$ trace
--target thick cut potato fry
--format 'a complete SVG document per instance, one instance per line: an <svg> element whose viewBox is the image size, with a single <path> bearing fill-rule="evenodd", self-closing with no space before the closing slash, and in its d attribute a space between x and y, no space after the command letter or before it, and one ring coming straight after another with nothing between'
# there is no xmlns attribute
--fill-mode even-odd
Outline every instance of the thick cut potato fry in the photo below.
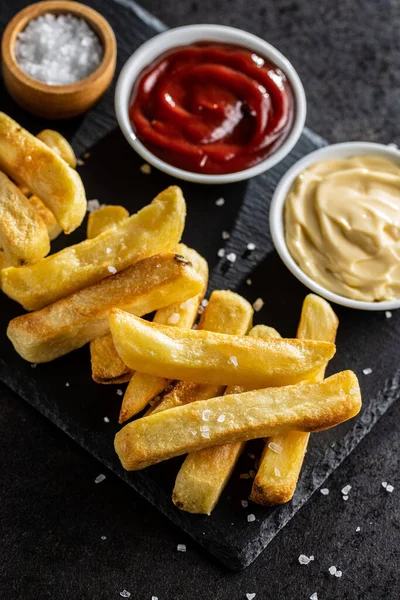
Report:
<svg viewBox="0 0 400 600"><path fill-rule="evenodd" d="M152 203L116 226L95 237L64 249L46 258L31 266L16 268L3 269L1 273L1 286L4 293L21 304L28 310L36 310L106 277L110 275L109 267L119 271L136 262L157 253L171 251L175 248L182 234L186 213L185 202L180 188L173 186L160 193Z"/></svg>
<svg viewBox="0 0 400 600"><path fill-rule="evenodd" d="M245 335L250 328L253 316L253 309L249 302L239 295L230 291L217 290L212 293L208 304L202 316L199 326L203 330L232 335ZM158 412L199 400L203 400L222 395L225 387L218 384L214 384L180 381L174 387L157 406L152 407L149 412Z"/></svg>
<svg viewBox="0 0 400 600"><path fill-rule="evenodd" d="M208 282L208 265L204 258L195 251L189 248L183 244L179 244L176 249L178 253L191 262L196 271L203 277L204 283L203 289L198 295L183 302L178 302L157 311L154 317L153 322L160 324L169 325L185 329L190 329L193 325L196 319L200 303L203 298L207 288ZM169 379L139 372L136 372L132 377L124 396L119 417L119 422L122 423L143 410L152 399L163 391L169 383Z"/></svg>
<svg viewBox="0 0 400 600"><path fill-rule="evenodd" d="M291 430L316 431L332 427L354 416L359 412L361 405L360 391L356 375L350 371L345 371L330 377L319 383L302 384L265 389L225 396L188 404L138 419L126 425L115 437L115 448L125 470L137 470L173 457L205 448L232 442L271 436Z"/></svg>
<svg viewBox="0 0 400 600"><path fill-rule="evenodd" d="M190 453L183 462L176 479L172 497L174 504L180 509L190 513L210 515L217 503L229 479L244 448L246 442L240 441L209 448ZM264 339L281 337L275 329L262 325L257 325L247 335ZM227 395L250 391L238 386L228 387L225 393Z"/></svg>
<svg viewBox="0 0 400 600"><path fill-rule="evenodd" d="M71 168L75 169L77 164L76 156L72 147L69 143L64 136L63 136L58 132L54 130L49 129L45 129L38 133L36 137L44 143L49 147L68 164Z"/></svg>
<svg viewBox="0 0 400 600"><path fill-rule="evenodd" d="M109 326L108 319L111 309L118 305L138 314L144 315L181 298L190 297L199 292L204 282L187 260L173 253L165 253L146 259L109 278L82 290L39 311L12 319L8 327L7 334L19 354L27 360L37 363L50 361L69 352L106 333Z"/></svg>
<svg viewBox="0 0 400 600"><path fill-rule="evenodd" d="M122 359L132 369L167 378L194 381L224 385L241 385L252 388L269 386L288 385L312 377L335 353L335 344L307 340L277 339L263 340L250 337L242 337L200 330L184 330L150 323L117 309L111 312L110 327L116 348Z"/></svg>
<svg viewBox="0 0 400 600"><path fill-rule="evenodd" d="M90 342L90 349L92 372L92 376L95 382L106 384L119 384L130 380L133 371L125 365L117 353L110 334L106 334ZM87 228L87 238L91 239L128 218L130 213L123 207L116 205L106 205L89 214Z"/></svg>
<svg viewBox="0 0 400 600"><path fill-rule="evenodd" d="M259 468L253 483L250 499L257 503L264 505L273 505L286 503L293 497L305 455L310 434L299 431L293 431L272 437L265 446ZM337 317L329 304L321 298L313 294L309 294L304 301L297 335L298 339L311 339L324 341L335 342L338 323ZM324 378L325 368L324 366L319 373L315 375L315 381L320 381ZM280 452L275 452L277 448L281 448Z"/></svg>
<svg viewBox="0 0 400 600"><path fill-rule="evenodd" d="M87 238L92 239L107 230L115 226L129 218L129 212L123 206L117 205L108 205L100 207L97 211L89 213L87 227Z"/></svg>
<svg viewBox="0 0 400 600"><path fill-rule="evenodd" d="M86 200L85 191L80 177L77 172L69 167L67 163L44 143L24 129L4 113L0 112L0 169L4 170L13 180L25 185L44 202L53 213L58 223L66 233L70 233L80 225L86 213Z"/></svg>
<svg viewBox="0 0 400 600"><path fill-rule="evenodd" d="M20 190L5 174L0 171L0 246L4 253L6 265L19 265L37 261L45 256L50 251L50 241L46 226L43 220Z"/></svg>
<svg viewBox="0 0 400 600"><path fill-rule="evenodd" d="M39 198L35 195L31 195L28 199L29 202L34 208L43 220L46 226L49 238L52 241L58 237L62 232L62 228L58 224L53 214Z"/></svg>

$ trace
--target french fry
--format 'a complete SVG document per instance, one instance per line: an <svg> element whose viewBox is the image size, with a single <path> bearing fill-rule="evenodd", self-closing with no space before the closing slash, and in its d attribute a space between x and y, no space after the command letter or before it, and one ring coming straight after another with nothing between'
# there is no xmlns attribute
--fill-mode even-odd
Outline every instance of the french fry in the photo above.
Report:
<svg viewBox="0 0 400 600"><path fill-rule="evenodd" d="M147 314L178 299L191 297L201 290L204 282L187 261L174 253L166 253L147 258L117 274L80 291L41 310L15 318L9 324L7 334L17 352L28 361L38 363L50 361L82 346L93 339L107 333L109 326L108 318L112 307L119 306L141 315Z"/></svg>
<svg viewBox="0 0 400 600"><path fill-rule="evenodd" d="M0 112L0 168L14 180L19 183L25 185L44 202L53 213L58 223L66 233L70 233L80 225L86 213L86 198L83 184L77 172L69 167L67 163L44 143L24 129L4 113Z"/></svg>
<svg viewBox="0 0 400 600"><path fill-rule="evenodd" d="M72 147L66 139L58 132L54 130L49 129L45 129L38 133L36 137L49 147L65 161L71 168L75 169L77 164L76 156Z"/></svg>
<svg viewBox="0 0 400 600"><path fill-rule="evenodd" d="M50 241L46 226L43 220L19 189L5 174L0 171L0 246L4 253L6 265L19 265L37 261L45 256L50 251Z"/></svg>
<svg viewBox="0 0 400 600"><path fill-rule="evenodd" d="M129 218L129 213L123 206L117 205L106 205L93 212L89 213L87 228L87 238L92 239L107 230L115 226Z"/></svg>
<svg viewBox="0 0 400 600"><path fill-rule="evenodd" d="M110 326L116 348L123 361L132 369L167 378L225 385L241 385L254 388L269 386L289 385L311 377L332 357L336 348L332 343L304 340L280 339L263 340L250 337L242 337L200 330L186 330L150 323L117 309L111 311Z"/></svg>
<svg viewBox="0 0 400 600"><path fill-rule="evenodd" d="M239 295L230 291L217 290L212 293L208 304L200 320L199 328L208 331L233 335L245 335L250 328L253 316L253 309L249 302ZM196 401L203 400L222 395L225 387L218 384L201 383L185 381L179 381L170 392L166 394L160 404L151 408L149 412L158 412Z"/></svg>
<svg viewBox="0 0 400 600"><path fill-rule="evenodd" d="M192 327L196 319L200 303L203 298L207 288L208 282L208 263L195 251L180 243L177 248L177 252L185 258L190 261L193 266L203 279L204 285L200 293L194 297L189 299L184 302L180 301L156 311L153 321L156 323L174 326L185 329ZM119 422L121 423L127 420L145 408L150 401L165 389L169 382L168 379L138 372L136 372L132 377L124 396L119 417Z"/></svg>
<svg viewBox="0 0 400 600"><path fill-rule="evenodd" d="M350 371L344 371L326 379L322 382L270 388L225 396L188 404L150 415L127 424L115 437L115 448L125 470L137 470L173 457L212 446L270 436L292 430L317 431L332 427L356 415L361 408L361 395L356 375Z"/></svg>
<svg viewBox="0 0 400 600"><path fill-rule="evenodd" d="M171 186L159 194L152 203L116 226L91 239L66 248L40 261L34 265L18 268L12 267L1 270L1 287L4 293L21 304L28 310L36 310L41 308L98 281L110 275L113 269L119 271L136 262L157 253L171 251L175 248L182 234L186 213L185 202L180 188Z"/></svg>
<svg viewBox="0 0 400 600"><path fill-rule="evenodd" d="M180 509L190 513L210 515L219 500L224 489L244 448L246 442L241 441L219 446L215 446L190 453L183 462L176 479L172 497L174 504ZM265 339L281 337L275 329L262 325L257 325L249 332L249 336ZM238 386L228 387L225 393L227 395L250 391Z"/></svg>
<svg viewBox="0 0 400 600"><path fill-rule="evenodd" d="M58 237L62 232L62 228L58 225L54 215L39 198L35 195L31 195L28 199L28 201L33 207L37 212L43 220L46 226L49 238L52 241Z"/></svg>
<svg viewBox="0 0 400 600"><path fill-rule="evenodd" d="M116 351L112 338L110 333L90 341L90 348L92 375L95 382L106 384L119 384L129 381L132 375L132 370L124 364ZM102 233L108 229L129 218L129 213L123 206L113 205L106 205L89 214L87 228L87 238L91 239Z"/></svg>
<svg viewBox="0 0 400 600"><path fill-rule="evenodd" d="M250 499L257 503L264 505L273 505L286 503L293 497L303 462L310 434L298 431L289 431L291 432L272 437L265 446L259 468L253 483ZM335 342L338 320L330 305L323 299L310 293L304 300L297 336L300 339L308 339ZM315 381L321 381L324 377L325 367L322 367L321 371L315 375Z"/></svg>

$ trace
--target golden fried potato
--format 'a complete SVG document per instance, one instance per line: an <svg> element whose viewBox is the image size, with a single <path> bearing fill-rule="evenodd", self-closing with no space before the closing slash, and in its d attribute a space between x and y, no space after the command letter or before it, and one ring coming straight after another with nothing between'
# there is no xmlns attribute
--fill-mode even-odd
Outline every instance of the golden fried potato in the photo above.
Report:
<svg viewBox="0 0 400 600"><path fill-rule="evenodd" d="M204 286L200 293L194 297L189 299L184 302L180 301L165 307L157 311L153 320L156 323L173 326L185 329L192 327L197 317L199 305L205 294L208 283L208 265L204 258L195 251L182 244L178 244L176 251L190 262L204 280ZM124 396L119 417L119 422L121 423L127 420L144 409L151 400L165 389L169 382L167 378L136 372L132 377Z"/></svg>
<svg viewBox="0 0 400 600"><path fill-rule="evenodd" d="M259 468L253 484L250 498L256 503L264 505L274 505L288 502L293 497L303 462L310 434L298 431L293 431L272 437L265 446ZM297 335L298 339L311 339L331 342L335 342L338 320L330 305L323 299L313 294L309 294L304 301ZM320 381L324 378L325 366L315 376L315 381ZM280 452L275 452L276 448L280 448Z"/></svg>
<svg viewBox="0 0 400 600"><path fill-rule="evenodd" d="M192 297L202 289L203 281L187 260L173 253L166 253L147 258L117 274L57 302L39 311L12 319L8 327L7 334L19 354L27 360L37 363L50 361L69 352L106 333L109 327L108 318L112 307L119 306L141 315L147 314L180 298Z"/></svg>
<svg viewBox="0 0 400 600"><path fill-rule="evenodd" d="M185 202L180 188L172 186L159 194L153 202L115 227L107 230L94 238L66 248L40 261L31 267L3 269L1 273L1 287L4 293L21 304L28 310L36 310L109 276L115 269L119 271L142 259L160 252L172 251L176 246L182 234L186 213Z"/></svg>
<svg viewBox="0 0 400 600"><path fill-rule="evenodd" d="M230 291L217 290L212 293L208 304L203 313L199 326L203 330L232 335L245 335L251 325L254 310L249 302L239 295ZM170 392L165 395L161 403L152 407L149 412L157 412L199 400L203 400L222 395L225 387L218 384L201 383L185 381L179 381Z"/></svg>
<svg viewBox="0 0 400 600"><path fill-rule="evenodd" d="M356 415L361 408L361 395L356 375L350 371L344 371L326 379L322 382L270 388L225 396L188 404L138 419L124 426L115 438L115 449L125 470L137 470L173 457L217 445L251 439L266 437L293 430L316 431L332 427Z"/></svg>
<svg viewBox="0 0 400 600"><path fill-rule="evenodd" d="M107 205L101 207L97 210L90 213L88 217L87 230L87 238L91 239L99 235L105 231L115 226L129 218L129 212L123 206L117 205Z"/></svg>
<svg viewBox="0 0 400 600"><path fill-rule="evenodd" d="M93 380L97 383L104 384L118 384L130 381L132 376L133 370L126 366L116 351L111 334L107 334L90 341L90 349L92 376Z"/></svg>
<svg viewBox="0 0 400 600"><path fill-rule="evenodd" d="M31 195L28 199L29 202L41 217L45 223L50 240L52 241L58 237L62 232L62 228L58 225L56 220L53 214L39 198L35 195Z"/></svg>
<svg viewBox="0 0 400 600"><path fill-rule="evenodd" d="M15 181L26 186L43 201L53 213L58 223L66 233L70 233L80 225L86 213L86 198L83 184L77 172L69 167L67 163L44 143L24 129L4 113L0 112L0 168Z"/></svg>
<svg viewBox="0 0 400 600"><path fill-rule="evenodd" d="M180 509L190 513L210 515L217 503L226 485L245 446L244 440L220 446L215 446L190 453L183 462L176 479L172 497L174 504ZM247 335L264 339L281 337L275 329L262 325L257 325ZM237 386L227 388L226 395L239 393L250 390Z"/></svg>
<svg viewBox="0 0 400 600"><path fill-rule="evenodd" d="M50 251L50 241L46 226L43 220L27 199L18 188L5 174L0 171L0 246L4 253L6 265L19 265L37 261L45 256Z"/></svg>
<svg viewBox="0 0 400 600"><path fill-rule="evenodd" d="M110 333L90 341L90 349L92 372L92 376L95 382L106 384L117 384L129 381L132 375L132 370L124 364L117 353ZM124 207L116 205L106 205L89 214L87 228L87 238L91 239L102 233L108 229L129 218L129 213Z"/></svg>
<svg viewBox="0 0 400 600"><path fill-rule="evenodd" d="M71 168L75 169L77 164L76 156L72 147L66 139L58 132L54 130L49 129L45 129L38 133L36 137L44 143L49 147L68 164Z"/></svg>
<svg viewBox="0 0 400 600"><path fill-rule="evenodd" d="M194 381L224 385L241 385L254 388L272 385L288 385L313 376L334 355L335 347L332 343L303 340L281 339L260 340L256 338L235 336L201 330L186 330L150 323L117 309L112 311L110 318L110 327L116 348L122 359L132 369L167 378Z"/></svg>

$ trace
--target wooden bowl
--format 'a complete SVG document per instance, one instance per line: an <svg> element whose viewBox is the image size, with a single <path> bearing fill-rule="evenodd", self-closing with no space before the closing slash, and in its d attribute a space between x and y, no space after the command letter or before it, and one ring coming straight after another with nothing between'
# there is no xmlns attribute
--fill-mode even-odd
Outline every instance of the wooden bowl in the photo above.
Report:
<svg viewBox="0 0 400 600"><path fill-rule="evenodd" d="M67 0L47 0L30 5L17 13L9 23L4 31L1 48L3 77L7 88L10 94L18 104L28 111L38 116L53 119L65 119L77 116L91 108L105 92L111 83L115 70L117 50L114 32L108 22L96 11L78 2ZM103 46L104 52L102 63L87 77L69 85L49 85L33 78L24 73L15 59L14 48L18 34L25 29L29 21L46 13L59 14L68 13L86 20L89 25L98 36Z"/></svg>

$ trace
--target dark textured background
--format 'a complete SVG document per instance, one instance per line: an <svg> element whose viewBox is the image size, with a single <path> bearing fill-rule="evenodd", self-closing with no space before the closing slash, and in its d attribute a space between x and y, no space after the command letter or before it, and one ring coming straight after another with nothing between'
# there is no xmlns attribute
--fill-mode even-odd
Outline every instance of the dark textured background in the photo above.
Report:
<svg viewBox="0 0 400 600"><path fill-rule="evenodd" d="M399 597L400 486L397 425L400 417L400 407L395 405L329 481L330 496L316 494L255 563L242 573L230 574L209 559L167 521L110 473L104 483L95 486L94 479L101 470L100 465L11 392L2 389L0 436L2 448L1 491L2 542L0 546L1 598L26 600L56 598L76 600L118 598L122 588L131 591L131 598L169 600L246 599L246 593L256 592L256 599L301 600L318 591L318 599L395 599ZM144 5L171 26L191 22L218 22L236 25L262 35L279 48L293 61L305 83L309 107L308 125L331 141L360 138L386 142L399 140L399 45L400 3L374 0L286 2L246 1L181 3L153 0ZM300 553L315 555L315 561L305 567L296 561ZM329 565L335 565L344 572L341 580L328 575ZM383 479L395 484L394 494L386 494L380 486ZM348 502L343 502L340 491L345 484L353 485ZM176 553L177 543L188 543L187 554Z"/></svg>

